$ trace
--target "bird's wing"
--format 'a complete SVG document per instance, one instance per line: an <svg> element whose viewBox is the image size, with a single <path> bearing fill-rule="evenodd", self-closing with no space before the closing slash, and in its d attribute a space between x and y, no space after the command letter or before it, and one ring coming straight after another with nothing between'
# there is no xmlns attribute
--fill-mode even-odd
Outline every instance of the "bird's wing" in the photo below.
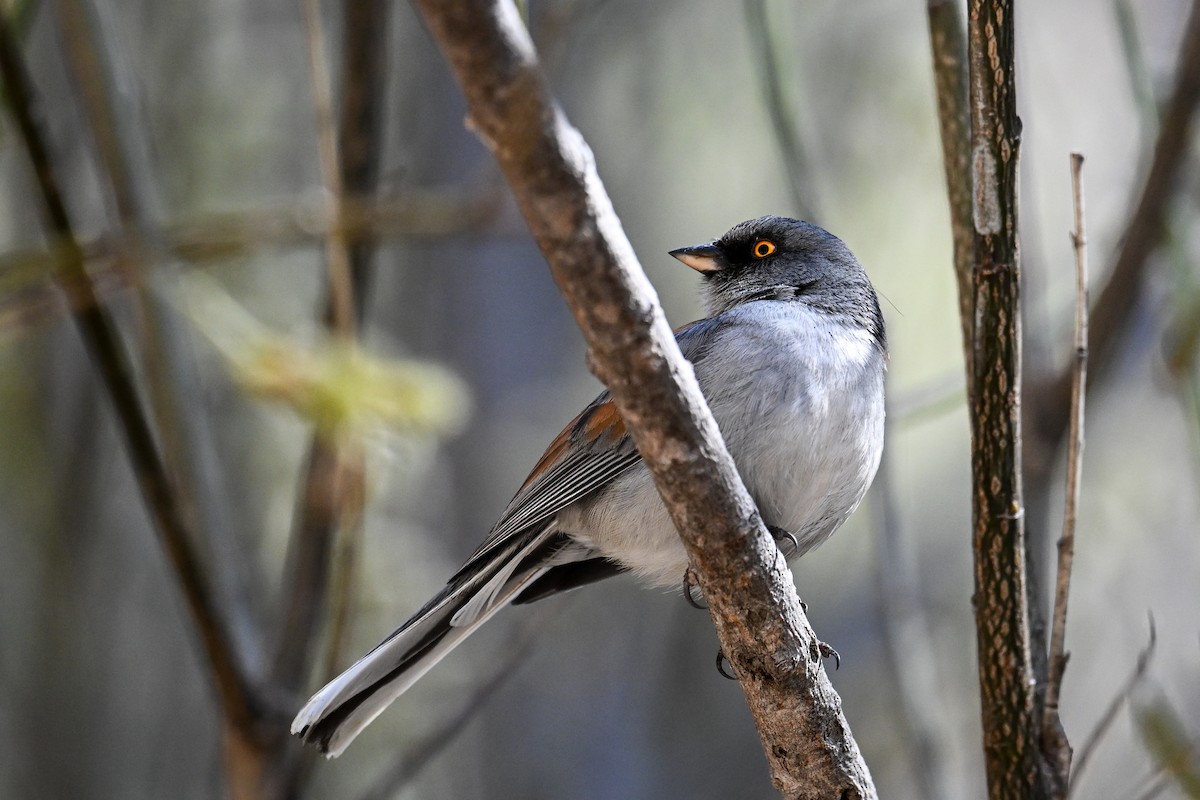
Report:
<svg viewBox="0 0 1200 800"><path fill-rule="evenodd" d="M486 539L462 567L459 574L470 571L481 559L516 536L545 522L571 503L600 488L639 462L641 458L609 393L606 389L559 433L536 464ZM703 319L675 330L675 337L685 357L693 363L702 360L712 339L715 326L713 319Z"/></svg>

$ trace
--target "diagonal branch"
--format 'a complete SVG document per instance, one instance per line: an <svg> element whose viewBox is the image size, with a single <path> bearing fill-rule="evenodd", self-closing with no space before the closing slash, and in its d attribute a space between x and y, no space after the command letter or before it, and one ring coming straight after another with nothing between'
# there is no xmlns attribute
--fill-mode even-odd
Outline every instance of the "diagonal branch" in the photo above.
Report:
<svg viewBox="0 0 1200 800"><path fill-rule="evenodd" d="M791 576L738 476L688 364L682 356L599 179L591 151L550 94L528 34L511 2L488 0L417 0L416 5L466 93L470 124L496 157L529 227L589 344L591 367L609 387L679 531L710 607L722 648L738 672L765 749L776 787L787 797L875 798L875 789L821 663L817 641L802 613Z"/></svg>
<svg viewBox="0 0 1200 800"><path fill-rule="evenodd" d="M69 302L78 309L75 317L82 337L111 400L140 489L163 546L175 570L209 662L226 718L237 728L252 732L261 707L232 643L226 620L222 617L193 546L193 523L176 501L176 488L160 456L150 423L145 414L136 388L134 373L125 353L116 325L98 301L73 230L61 191L55 178L46 136L34 112L36 104L32 82L4 14L0 14L0 67L11 112L36 175L45 228L60 241Z"/></svg>

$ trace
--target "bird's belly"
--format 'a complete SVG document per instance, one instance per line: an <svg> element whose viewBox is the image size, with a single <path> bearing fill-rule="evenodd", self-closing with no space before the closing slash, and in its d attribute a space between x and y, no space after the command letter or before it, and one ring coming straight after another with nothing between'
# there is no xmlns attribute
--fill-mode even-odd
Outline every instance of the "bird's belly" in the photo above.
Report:
<svg viewBox="0 0 1200 800"><path fill-rule="evenodd" d="M558 527L594 551L627 567L647 584L654 586L679 586L688 564L685 550L646 466L640 463L614 480L598 493L563 510L558 516Z"/></svg>

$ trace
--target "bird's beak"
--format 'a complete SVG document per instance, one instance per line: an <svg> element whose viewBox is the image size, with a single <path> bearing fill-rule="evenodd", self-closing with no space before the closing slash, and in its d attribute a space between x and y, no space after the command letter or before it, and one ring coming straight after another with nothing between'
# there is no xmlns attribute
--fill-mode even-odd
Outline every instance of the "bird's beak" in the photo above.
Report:
<svg viewBox="0 0 1200 800"><path fill-rule="evenodd" d="M705 244L680 248L669 252L669 254L684 264L701 273L712 273L723 269L725 265L724 254L715 244Z"/></svg>

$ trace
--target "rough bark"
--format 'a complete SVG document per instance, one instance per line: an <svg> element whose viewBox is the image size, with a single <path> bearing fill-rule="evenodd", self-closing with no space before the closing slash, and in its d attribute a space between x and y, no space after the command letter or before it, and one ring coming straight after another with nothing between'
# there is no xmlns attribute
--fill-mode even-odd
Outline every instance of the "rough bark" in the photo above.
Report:
<svg viewBox="0 0 1200 800"><path fill-rule="evenodd" d="M1018 174L1020 123L1016 113L1013 8L1010 0L971 0L968 26L969 100L972 127L973 223L975 248L973 362L970 391L972 438L973 542L975 569L975 605L984 748L989 798L1048 797L1048 787L1040 756L1040 721L1030 643L1021 469L1020 382L1021 369L1020 258L1018 230Z"/></svg>
<svg viewBox="0 0 1200 800"><path fill-rule="evenodd" d="M512 3L484 0L417 0L416 4L461 84L469 106L469 123L496 157L524 216L589 344L591 367L608 386L656 482L687 549L710 607L722 648L738 674L763 741L775 786L788 798L875 797L873 784L823 669L817 641L801 611L791 575L741 482L696 384L691 367L680 354L653 291L642 272L599 179L590 150L553 99L540 72L531 41Z"/></svg>

